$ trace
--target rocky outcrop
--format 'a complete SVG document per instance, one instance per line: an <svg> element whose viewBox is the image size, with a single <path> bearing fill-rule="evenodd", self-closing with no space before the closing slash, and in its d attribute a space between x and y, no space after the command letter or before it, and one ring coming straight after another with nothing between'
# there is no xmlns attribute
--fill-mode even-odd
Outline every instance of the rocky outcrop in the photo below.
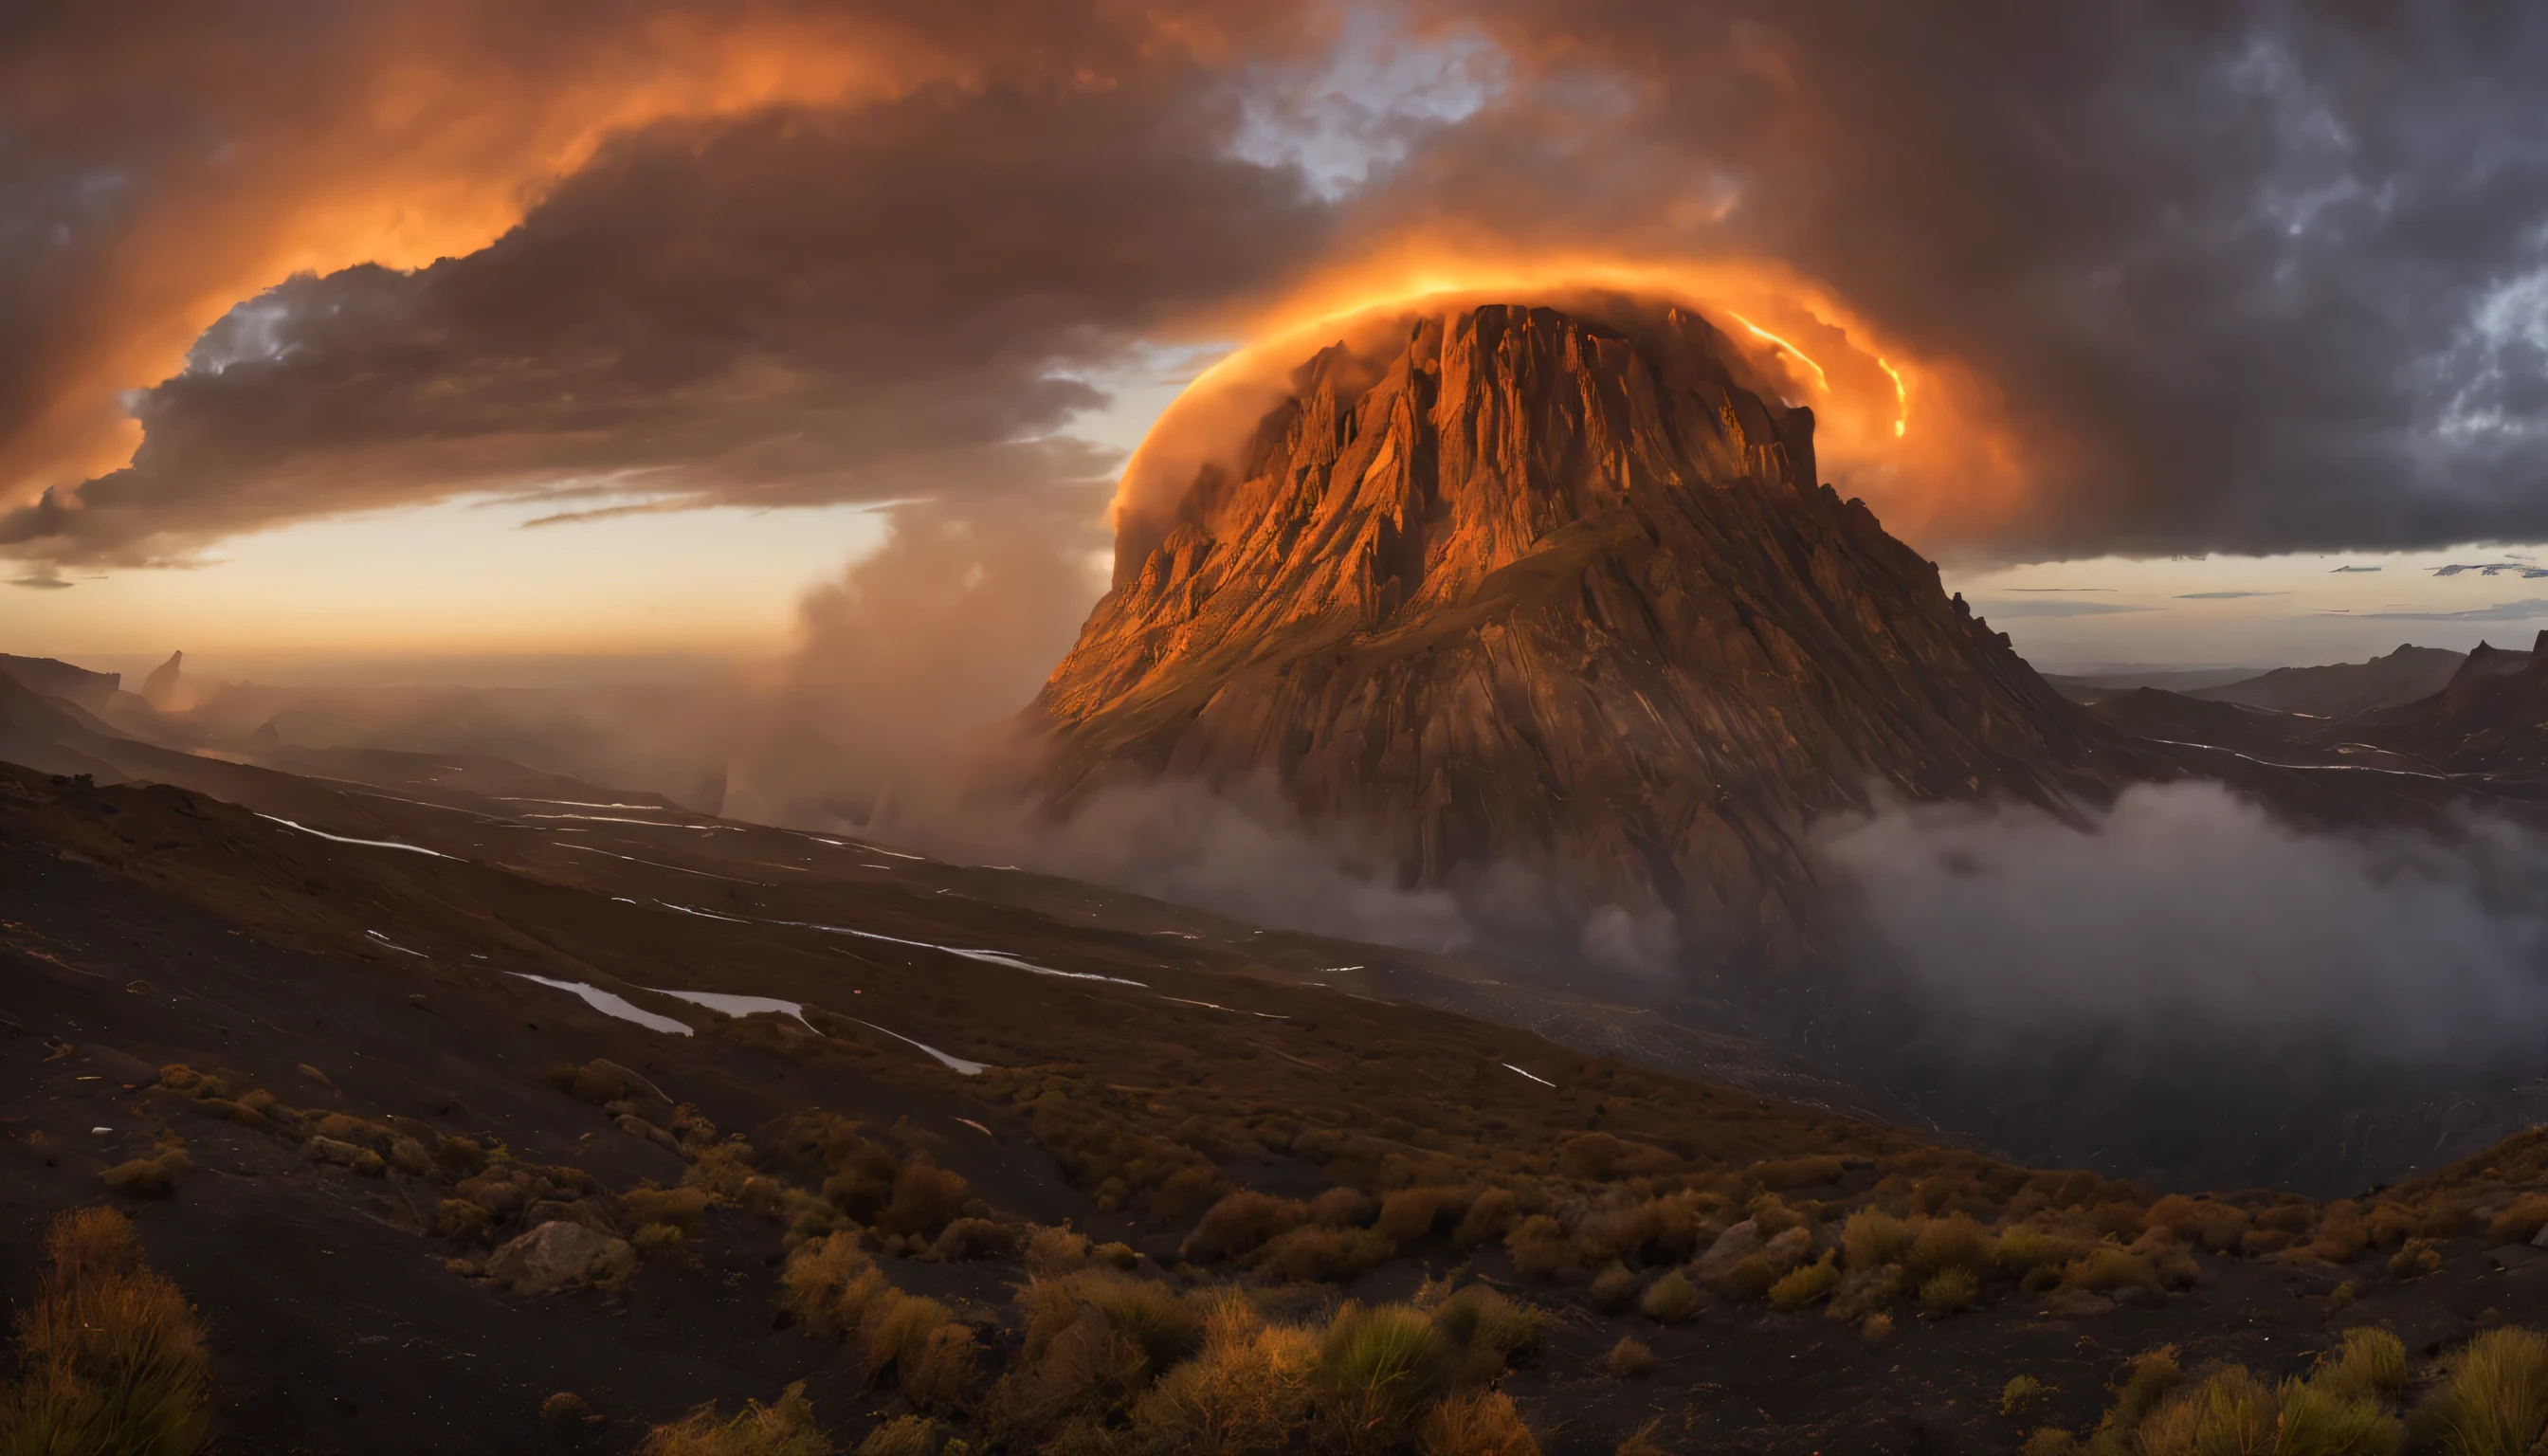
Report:
<svg viewBox="0 0 2548 1456"><path fill-rule="evenodd" d="M1403 882L1488 889L1528 881L1583 915L1605 905L1674 911L1687 952L1791 944L1817 896L1803 835L1815 815L1864 804L1874 784L1917 798L2006 795L2046 803L2111 781L2111 741L1942 589L1937 568L1886 534L1868 508L1815 483L1811 412L1779 404L1707 321L1684 311L1493 306L1411 319L1378 355L1335 345L1310 360L1228 469L1205 469L1153 549L1128 562L1029 713L1046 750L1040 785L1061 811L1105 783L1171 776L1271 783L1312 820L1355 826Z"/></svg>

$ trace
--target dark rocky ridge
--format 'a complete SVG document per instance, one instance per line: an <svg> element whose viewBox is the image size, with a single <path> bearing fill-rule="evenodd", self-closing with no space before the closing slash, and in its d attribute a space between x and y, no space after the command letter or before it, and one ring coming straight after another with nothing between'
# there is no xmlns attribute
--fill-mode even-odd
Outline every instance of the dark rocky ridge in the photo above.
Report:
<svg viewBox="0 0 2548 1456"><path fill-rule="evenodd" d="M1498 305L1411 318L1395 351L1328 347L1299 370L1294 396L1264 417L1233 469L1202 472L1165 536L1102 600L1028 715L1048 748L1040 785L1060 808L1108 782L1186 774L1225 784L1270 780L1310 819L1357 826L1403 882L1476 887L1501 865L1524 869L1575 913L1607 903L1676 912L1689 953L1786 951L1808 938L1817 892L1802 834L1815 815L1862 805L1875 783L1914 798L2003 796L2044 804L2103 793L2129 771L2133 751L2047 686L2006 642L1944 592L1936 567L1887 534L1867 507L1815 483L1811 411L1779 405L1716 328L1687 312L1607 305L1575 312Z"/></svg>

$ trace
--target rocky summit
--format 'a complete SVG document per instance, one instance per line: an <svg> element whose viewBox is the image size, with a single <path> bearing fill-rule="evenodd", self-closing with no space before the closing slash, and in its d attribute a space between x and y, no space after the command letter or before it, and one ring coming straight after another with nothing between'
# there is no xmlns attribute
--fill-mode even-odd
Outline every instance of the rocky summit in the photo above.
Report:
<svg viewBox="0 0 2548 1456"><path fill-rule="evenodd" d="M1791 950L1811 935L1817 891L1805 835L1814 818L1888 791L1916 799L1994 796L2048 803L2113 783L2129 751L2053 691L1861 502L1816 482L1812 411L1782 405L1722 333L1694 312L1606 301L1565 309L1499 304L1411 315L1376 348L1339 343L1316 353L1227 465L1202 468L1151 547L1134 550L1028 715L1045 746L1041 786L1059 812L1109 783L1192 776L1220 786L1269 783L1312 822L1350 828L1404 883L1464 888L1502 903L1523 883L1574 926L1613 904L1639 917L1672 911L1684 957Z"/></svg>

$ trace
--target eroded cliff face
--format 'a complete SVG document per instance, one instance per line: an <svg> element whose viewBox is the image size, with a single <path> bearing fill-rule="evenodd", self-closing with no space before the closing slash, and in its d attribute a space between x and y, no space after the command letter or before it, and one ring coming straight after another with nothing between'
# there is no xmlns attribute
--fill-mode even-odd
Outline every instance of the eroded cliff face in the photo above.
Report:
<svg viewBox="0 0 2548 1456"><path fill-rule="evenodd" d="M1205 470L1157 546L1128 562L1028 714L1046 749L1040 787L1061 812L1100 783L1177 776L1273 783L1310 819L1351 826L1407 883L1480 887L1498 865L1522 869L1580 914L1607 904L1675 912L1689 956L1793 946L1817 899L1803 833L1817 814L1862 805L1877 782L1916 798L2003 795L2047 803L2111 781L2108 740L1941 589L1936 568L1884 532L1868 509L1814 483L1811 412L1776 404L1705 319L1674 310L1589 318L1542 308L1495 306L1411 320L1392 353L1329 348L1301 369L1296 395L1265 417L1231 470Z"/></svg>

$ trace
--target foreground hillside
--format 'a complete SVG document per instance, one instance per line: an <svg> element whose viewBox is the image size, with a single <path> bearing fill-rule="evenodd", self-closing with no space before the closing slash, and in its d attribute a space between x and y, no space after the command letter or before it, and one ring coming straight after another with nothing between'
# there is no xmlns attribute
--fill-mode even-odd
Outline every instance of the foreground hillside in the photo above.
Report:
<svg viewBox="0 0 2548 1456"><path fill-rule="evenodd" d="M804 1381L804 1413L851 1443L959 1434L977 1451L1269 1450L1311 1438L1356 1447L1612 1452L1637 1434L1662 1451L2008 1449L2036 1425L2092 1426L2125 1360L2151 1346L2294 1374L2349 1324L2379 1321L2425 1359L2548 1297L2526 1239L2548 1217L2541 1147L2527 1138L2427 1183L2328 1205L2266 1192L2168 1198L2086 1172L2027 1170L1869 1122L1569 1051L1528 1034L1304 981L1230 928L1144 935L1047 913L966 897L939 867L851 842L730 829L633 800L413 795L273 775L260 791L308 795L304 816L262 814L171 786L116 785L0 770L0 1295L36 1298L41 1230L63 1210L105 1202L129 1212L148 1258L200 1307L224 1439L239 1450L625 1449L705 1401L731 1414Z"/></svg>

